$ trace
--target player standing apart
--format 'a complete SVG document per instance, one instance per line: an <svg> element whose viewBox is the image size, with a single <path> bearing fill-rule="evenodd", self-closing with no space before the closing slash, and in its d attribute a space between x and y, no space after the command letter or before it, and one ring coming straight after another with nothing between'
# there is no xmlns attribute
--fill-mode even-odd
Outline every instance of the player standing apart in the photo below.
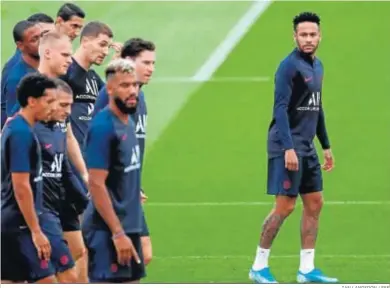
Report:
<svg viewBox="0 0 390 288"><path fill-rule="evenodd" d="M137 105L138 85L136 78L134 65L132 61L123 59L118 59L111 62L105 71L107 82L107 91L110 98L108 107L97 114L92 121L86 140L86 155L89 172L89 185L92 199L84 215L83 232L89 252L89 277L92 282L108 283L131 283L138 282L145 275L144 264L138 255L142 256L140 234L142 226L142 210L140 198L140 156L139 145L136 138L134 124L129 115L135 113Z"/></svg>
<svg viewBox="0 0 390 288"><path fill-rule="evenodd" d="M121 58L134 60L137 78L140 83L141 88L145 85L149 83L151 77L154 71L156 54L155 53L155 47L154 43L138 38L132 38L124 43L121 53ZM141 160L141 171L142 173L146 137L147 115L147 107L144 94L141 89L138 96L138 103L136 113L131 115L135 123L136 129L136 135L140 146ZM143 213L143 224L141 234L141 239L144 262L146 266L152 261L152 245L149 231L145 216ZM95 113L96 113L108 105L109 99L106 87L100 90L98 99L96 100ZM145 202L147 198L146 195L141 190L141 199Z"/></svg>
<svg viewBox="0 0 390 288"><path fill-rule="evenodd" d="M300 265L296 280L300 283L310 282L329 283L336 283L337 279L325 276L321 271L314 266L314 256L320 212L323 204L321 166L313 142L314 137L317 136L324 151L325 163L323 167L325 171L332 171L334 163L326 130L321 98L323 73L323 66L321 62L315 55L321 38L320 29L320 18L315 14L307 12L298 15L293 19L294 31L294 38L298 47L281 62L275 76L275 99L273 117L269 130L268 139L268 194L275 195L275 206L264 222L259 245L257 249L255 260L249 275L251 279L258 283L277 283L268 266L268 259L273 241L284 221L293 212L299 194L303 202L303 211L301 225L301 244Z"/></svg>

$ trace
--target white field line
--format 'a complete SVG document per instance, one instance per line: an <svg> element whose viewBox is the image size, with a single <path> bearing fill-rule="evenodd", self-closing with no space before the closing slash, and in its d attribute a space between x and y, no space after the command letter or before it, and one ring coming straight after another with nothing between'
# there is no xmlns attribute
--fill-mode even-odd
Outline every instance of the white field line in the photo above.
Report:
<svg viewBox="0 0 390 288"><path fill-rule="evenodd" d="M275 204L272 202L152 202L148 202L144 205L154 207L158 206L165 207L187 207L214 206L212 207L219 206L270 206ZM324 204L326 206L332 206L353 205L357 206L362 205L390 205L390 201L325 201ZM297 204L300 205L300 203Z"/></svg>
<svg viewBox="0 0 390 288"><path fill-rule="evenodd" d="M192 77L157 77L153 79L153 83L203 83L207 82L218 83L238 83L243 82L241 83L260 82L268 82L272 79L269 77L220 77L205 79L195 79Z"/></svg>
<svg viewBox="0 0 390 288"><path fill-rule="evenodd" d="M206 81L211 78L214 73L227 58L231 52L249 30L256 21L266 10L272 2L269 0L262 1L256 1L252 4L248 10L241 18L236 24L229 32L226 37L214 51L209 57L206 61L198 70L192 78L196 81Z"/></svg>
<svg viewBox="0 0 390 288"><path fill-rule="evenodd" d="M249 259L247 260L253 259L254 255L222 255L218 256L214 255L204 255L194 256L196 255L190 256L156 256L153 258L164 260L164 259L171 260L214 260L227 259L225 260L232 259ZM330 255L324 254L325 255L318 254L315 258L327 258L331 259L335 258L356 259L377 259L390 258L390 254L373 254L367 255L361 254L355 255L351 254L351 255L345 254L347 255L337 254L328 254ZM287 259L291 258L294 259L300 257L299 253L295 254L289 255L270 255L270 258L281 259Z"/></svg>

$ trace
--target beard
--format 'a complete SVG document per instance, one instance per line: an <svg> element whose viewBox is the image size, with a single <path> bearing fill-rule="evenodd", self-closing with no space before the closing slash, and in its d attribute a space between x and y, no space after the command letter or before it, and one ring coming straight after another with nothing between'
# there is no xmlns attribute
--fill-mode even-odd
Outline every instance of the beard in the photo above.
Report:
<svg viewBox="0 0 390 288"><path fill-rule="evenodd" d="M130 115L135 113L137 108L138 102L138 98L136 99L137 103L134 107L130 107L126 105L124 101L122 101L119 97L115 96L114 95L114 100L115 104L120 111L125 114L129 114Z"/></svg>

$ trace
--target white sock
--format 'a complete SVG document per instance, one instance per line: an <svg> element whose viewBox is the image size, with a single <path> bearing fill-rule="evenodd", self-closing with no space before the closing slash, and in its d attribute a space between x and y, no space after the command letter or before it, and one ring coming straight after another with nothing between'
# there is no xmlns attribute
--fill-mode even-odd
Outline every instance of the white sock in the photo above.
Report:
<svg viewBox="0 0 390 288"><path fill-rule="evenodd" d="M257 248L255 260L253 264L252 269L256 271L261 270L267 267L268 267L268 260L270 252L270 249L264 249L259 246Z"/></svg>
<svg viewBox="0 0 390 288"><path fill-rule="evenodd" d="M315 250L313 249L302 249L300 253L300 264L299 271L303 273L308 273L314 269L314 264Z"/></svg>

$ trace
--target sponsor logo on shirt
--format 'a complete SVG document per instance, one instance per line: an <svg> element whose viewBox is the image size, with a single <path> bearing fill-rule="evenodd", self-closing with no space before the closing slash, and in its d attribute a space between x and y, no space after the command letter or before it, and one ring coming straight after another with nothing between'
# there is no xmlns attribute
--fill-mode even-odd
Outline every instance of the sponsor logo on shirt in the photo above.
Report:
<svg viewBox="0 0 390 288"><path fill-rule="evenodd" d="M139 145L136 145L136 146L132 148L132 153L131 157L130 164L129 166L125 167L124 172L127 173L138 169L141 167L140 156L140 150Z"/></svg>
<svg viewBox="0 0 390 288"><path fill-rule="evenodd" d="M297 108L297 110L302 111L319 111L321 106L321 93L319 92L313 92L308 99L306 106L301 106Z"/></svg>

